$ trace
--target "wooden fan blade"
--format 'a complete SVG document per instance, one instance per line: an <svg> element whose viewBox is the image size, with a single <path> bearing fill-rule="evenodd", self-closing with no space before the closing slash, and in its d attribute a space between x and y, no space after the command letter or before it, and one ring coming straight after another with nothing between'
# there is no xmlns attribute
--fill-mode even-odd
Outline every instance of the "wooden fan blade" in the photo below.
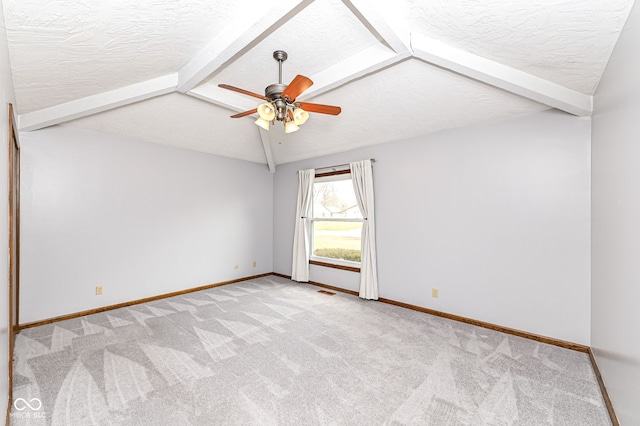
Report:
<svg viewBox="0 0 640 426"><path fill-rule="evenodd" d="M301 102L297 102L296 105L308 112L320 113L324 114L335 115L339 115L341 112L341 108L337 106L333 106L320 104Z"/></svg>
<svg viewBox="0 0 640 426"><path fill-rule="evenodd" d="M218 87L229 90L244 94L250 96L254 97L268 101L272 101L271 100L265 96L252 92L232 86L225 84L219 84Z"/></svg>
<svg viewBox="0 0 640 426"><path fill-rule="evenodd" d="M289 102L293 102L299 95L310 87L313 83L309 78L301 75L297 75L291 82L287 87L281 94L281 97Z"/></svg>
<svg viewBox="0 0 640 426"><path fill-rule="evenodd" d="M239 118L250 115L256 113L257 113L257 109L258 108L242 112L231 116L231 118Z"/></svg>

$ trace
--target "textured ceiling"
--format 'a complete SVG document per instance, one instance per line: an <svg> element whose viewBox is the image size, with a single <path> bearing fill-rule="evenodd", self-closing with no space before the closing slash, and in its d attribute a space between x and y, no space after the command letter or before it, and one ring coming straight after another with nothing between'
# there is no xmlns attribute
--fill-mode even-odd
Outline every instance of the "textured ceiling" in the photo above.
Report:
<svg viewBox="0 0 640 426"><path fill-rule="evenodd" d="M592 96L634 0L488 0L378 1L354 0L281 0L277 5L259 1L163 0L132 2L121 0L4 0L5 22L21 132L59 124L267 164L272 169L283 163L370 145L414 137L441 130L508 118L553 107L577 115L590 115ZM259 93L278 79L278 65L272 56L274 50L286 50L290 57L283 65L283 79L286 84L298 73L308 76L316 83L301 96L300 100L342 106L341 116L314 114L298 132L284 135L279 122L267 133L254 126L255 115L232 120L230 114L255 108L260 100L216 87L221 82Z"/></svg>
<svg viewBox="0 0 640 426"><path fill-rule="evenodd" d="M598 1L572 0L488 0L479 1L459 0L429 0L431 1L398 2L403 14L411 29L476 54L525 71L584 93L593 94L616 41L628 14L631 2L618 0Z"/></svg>
<svg viewBox="0 0 640 426"><path fill-rule="evenodd" d="M93 1L81 0L53 1L18 0L4 2L4 8L17 107L20 114L132 84L179 70L228 24L228 17L242 12L241 2L213 2L209 0L130 1L126 0Z"/></svg>

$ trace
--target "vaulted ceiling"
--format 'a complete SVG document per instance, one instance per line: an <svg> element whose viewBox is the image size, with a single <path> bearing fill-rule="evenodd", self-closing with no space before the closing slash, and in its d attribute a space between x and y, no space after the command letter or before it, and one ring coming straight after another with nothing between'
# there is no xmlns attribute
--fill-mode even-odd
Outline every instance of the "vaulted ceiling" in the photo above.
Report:
<svg viewBox="0 0 640 426"><path fill-rule="evenodd" d="M273 171L278 164L380 143L410 138L445 129L498 120L552 108L583 117L592 114L592 97L634 0L394 0L282 0L278 2L189 0L3 0L19 130L32 131L53 125L81 128L266 164ZM231 114L255 108L261 100L219 88L221 82L259 93L278 80L278 65L272 55L275 50L286 50L289 59L283 64L283 82L288 82L301 73L315 82L298 100L342 106L341 116L313 114L297 133L286 134L279 122L267 132L254 125L255 115L231 120Z"/></svg>

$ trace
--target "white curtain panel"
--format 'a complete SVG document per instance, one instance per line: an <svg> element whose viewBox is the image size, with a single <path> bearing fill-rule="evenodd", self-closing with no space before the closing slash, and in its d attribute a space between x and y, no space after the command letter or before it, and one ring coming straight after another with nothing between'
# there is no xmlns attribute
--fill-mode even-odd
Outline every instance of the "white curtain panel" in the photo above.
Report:
<svg viewBox="0 0 640 426"><path fill-rule="evenodd" d="M371 160L364 160L362 161L350 163L351 175L355 193L362 215L365 219L362 230L361 245L361 265L359 298L377 300L378 296L377 266L376 259L374 200L372 168Z"/></svg>
<svg viewBox="0 0 640 426"><path fill-rule="evenodd" d="M300 282L309 282L309 230L310 222L309 217L313 194L313 187L315 176L315 169L297 171L299 180L294 235L292 269L292 280Z"/></svg>

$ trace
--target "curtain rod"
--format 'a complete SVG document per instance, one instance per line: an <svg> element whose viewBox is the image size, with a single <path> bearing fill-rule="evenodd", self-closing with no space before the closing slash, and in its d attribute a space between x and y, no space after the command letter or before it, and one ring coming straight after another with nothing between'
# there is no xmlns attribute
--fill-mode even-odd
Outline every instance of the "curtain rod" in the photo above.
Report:
<svg viewBox="0 0 640 426"><path fill-rule="evenodd" d="M350 163L344 163L346 164L342 164L336 165L323 167L315 168L315 170L319 170L335 168L347 166L350 166ZM370 158L371 163L375 163L376 161L376 159L374 158Z"/></svg>

